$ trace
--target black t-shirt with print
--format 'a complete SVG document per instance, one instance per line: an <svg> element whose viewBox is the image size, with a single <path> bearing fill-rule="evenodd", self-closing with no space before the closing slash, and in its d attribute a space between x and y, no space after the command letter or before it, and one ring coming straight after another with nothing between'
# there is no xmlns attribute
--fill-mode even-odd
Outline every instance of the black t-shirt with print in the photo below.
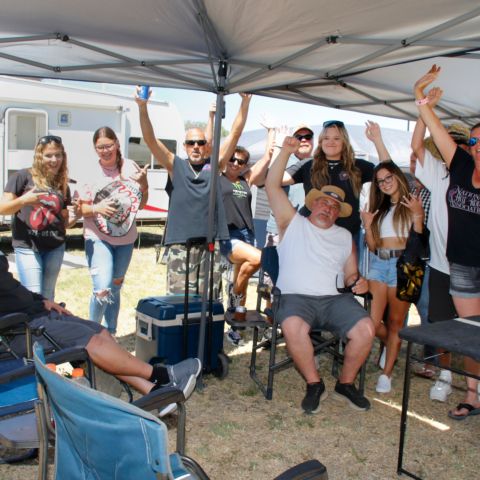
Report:
<svg viewBox="0 0 480 480"><path fill-rule="evenodd" d="M12 221L12 244L14 248L29 248L35 251L51 250L61 245L65 242L66 231L65 222L61 212L71 203L70 191L67 187L67 198L60 192L52 190L44 191L40 198L41 206L25 206L14 215ZM10 177L4 190L5 192L12 193L18 197L35 187L31 173L27 168L19 171Z"/></svg>
<svg viewBox="0 0 480 480"><path fill-rule="evenodd" d="M472 185L472 178L475 166L472 156L458 146L449 168L450 176L450 181L446 196L448 211L447 259L451 262L466 266L480 267L480 250L478 244L480 236L480 190Z"/></svg>
<svg viewBox="0 0 480 480"><path fill-rule="evenodd" d="M354 235L359 231L361 223L360 214L359 197L356 197L352 188L348 174L344 169L340 161L328 161L329 169L330 183L344 190L345 194L345 201L352 206L352 213L349 217L337 219L336 224L347 229ZM286 170L293 179L295 184L299 183L303 183L306 196L313 187L311 177L311 171L314 160L310 159L306 161L300 161ZM371 162L360 159L355 159L355 166L359 168L361 173L361 184L372 182L374 166ZM308 210L304 207L305 212L300 213L309 215Z"/></svg>
<svg viewBox="0 0 480 480"><path fill-rule="evenodd" d="M220 177L220 182L227 224L229 229L240 229L247 228L253 232L253 218L251 207L251 202L252 196L250 188L244 177L240 176L235 183L231 181L223 174Z"/></svg>

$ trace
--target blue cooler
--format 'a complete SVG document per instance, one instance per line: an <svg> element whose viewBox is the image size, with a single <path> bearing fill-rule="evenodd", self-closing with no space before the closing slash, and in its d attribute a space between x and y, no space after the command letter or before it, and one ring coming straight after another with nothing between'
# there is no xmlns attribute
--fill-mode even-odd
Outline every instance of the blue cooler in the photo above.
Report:
<svg viewBox="0 0 480 480"><path fill-rule="evenodd" d="M138 302L136 312L136 356L146 362L175 364L183 360L183 337L184 295L179 295L147 297ZM213 303L212 341L211 348L210 366L213 371L219 368L219 355L223 355L224 315L223 304L217 301ZM196 357L198 350L199 333L202 299L200 295L189 295L188 342L187 357ZM205 356L208 352L208 304L207 306L207 321L205 347ZM204 360L203 365L209 365Z"/></svg>

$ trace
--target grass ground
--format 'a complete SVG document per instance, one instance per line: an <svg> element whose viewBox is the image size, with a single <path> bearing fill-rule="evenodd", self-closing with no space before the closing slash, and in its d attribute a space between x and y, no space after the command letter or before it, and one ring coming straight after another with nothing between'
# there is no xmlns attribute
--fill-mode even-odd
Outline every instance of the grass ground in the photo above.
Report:
<svg viewBox="0 0 480 480"><path fill-rule="evenodd" d="M335 381L330 374L331 358L321 357L320 368L330 394L317 415L307 416L301 412L300 403L304 393L304 383L294 368L278 373L275 382L274 399L266 401L248 376L250 337L247 331L245 347L235 348L225 341L225 349L231 358L230 371L224 381L207 375L205 389L194 393L187 405L187 454L198 460L213 480L234 479L272 479L282 471L307 459L316 458L328 467L329 480L350 479L397 479L396 474L404 358L400 358L394 373L393 392L388 395L375 394L374 388L379 373L373 360L376 356L376 346L367 365L366 393L372 404L372 410L358 414L336 399L332 392ZM472 417L463 422L455 422L447 417L448 405L430 402L427 395L432 381L414 377L412 384L407 443L405 449L405 468L426 479L451 480L479 478L480 466L478 451L479 417ZM119 341L133 352L135 346L135 309L138 299L151 295L162 295L165 290L165 267L155 263L155 238L147 235L142 238L142 247L135 251L122 294L122 307L119 322ZM81 316L87 316L91 285L87 268L62 270L58 283L57 299L66 301L69 309ZM18 465L0 465L0 480L33 480L36 476L36 462L31 461ZM448 404L452 406L462 399L464 384L462 377L454 376L455 389ZM170 443L173 450L175 421L173 417L167 423L171 432ZM250 286L249 304L253 306L254 286ZM266 364L268 352L260 352L260 361ZM83 256L82 249L70 249L70 253ZM53 466L53 449L50 460Z"/></svg>

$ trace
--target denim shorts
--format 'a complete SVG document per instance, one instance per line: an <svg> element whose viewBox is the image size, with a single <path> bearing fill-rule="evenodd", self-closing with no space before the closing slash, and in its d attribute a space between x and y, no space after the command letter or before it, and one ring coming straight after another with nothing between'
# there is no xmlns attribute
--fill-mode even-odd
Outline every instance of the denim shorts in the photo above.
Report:
<svg viewBox="0 0 480 480"><path fill-rule="evenodd" d="M369 270L366 278L369 280L372 280L384 283L389 287L396 287L397 283L397 271L396 267L398 258L392 258L384 260L380 258L375 254L371 253L369 259Z"/></svg>
<svg viewBox="0 0 480 480"><path fill-rule="evenodd" d="M480 267L468 266L461 265L454 263L450 263L450 293L453 297L472 298L480 298Z"/></svg>
<svg viewBox="0 0 480 480"><path fill-rule="evenodd" d="M247 228L241 229L229 229L230 240L226 240L220 241L220 253L227 258L240 243L246 243L250 245L255 246L255 237L254 232Z"/></svg>

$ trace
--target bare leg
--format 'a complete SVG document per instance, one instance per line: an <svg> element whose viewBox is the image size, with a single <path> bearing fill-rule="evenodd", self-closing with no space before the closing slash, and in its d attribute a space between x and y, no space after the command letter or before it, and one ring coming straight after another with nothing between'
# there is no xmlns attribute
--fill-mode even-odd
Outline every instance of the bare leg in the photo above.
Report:
<svg viewBox="0 0 480 480"><path fill-rule="evenodd" d="M260 268L261 252L260 250L242 241L241 243L236 245L229 258L231 262L235 265L234 278L234 284L233 291L237 294L243 294L245 298L249 280L254 273Z"/></svg>
<svg viewBox="0 0 480 480"><path fill-rule="evenodd" d="M387 329L383 321L384 312L387 304L387 292L388 286L384 283L373 280L369 280L369 289L372 295L371 310L371 318L375 327L375 335L385 344L387 337Z"/></svg>
<svg viewBox="0 0 480 480"><path fill-rule="evenodd" d="M143 393L147 393L153 387L152 383L148 381L152 373L153 367L137 358L121 347L105 329L102 332L92 337L86 346L86 349L93 363L97 366L105 371L122 379Z"/></svg>
<svg viewBox="0 0 480 480"><path fill-rule="evenodd" d="M305 379L307 383L315 383L320 381L320 377L317 370L314 359L314 349L309 335L310 327L301 317L295 316L286 318L282 323L282 331L285 338L288 351L293 360L295 365Z"/></svg>
<svg viewBox="0 0 480 480"><path fill-rule="evenodd" d="M339 379L340 383L353 383L359 370L369 355L375 335L375 330L373 322L369 317L365 317L356 323L347 334L348 342L345 349L343 369Z"/></svg>
<svg viewBox="0 0 480 480"><path fill-rule="evenodd" d="M396 287L389 287L387 292L389 309L388 332L386 347L386 359L384 371L384 374L391 377L395 362L399 354L401 343L399 332L403 327L410 303L399 300L396 296Z"/></svg>

